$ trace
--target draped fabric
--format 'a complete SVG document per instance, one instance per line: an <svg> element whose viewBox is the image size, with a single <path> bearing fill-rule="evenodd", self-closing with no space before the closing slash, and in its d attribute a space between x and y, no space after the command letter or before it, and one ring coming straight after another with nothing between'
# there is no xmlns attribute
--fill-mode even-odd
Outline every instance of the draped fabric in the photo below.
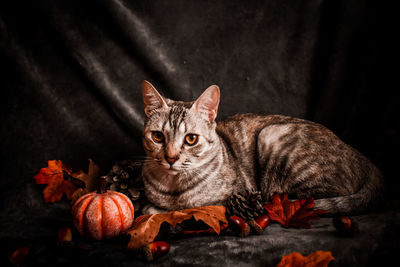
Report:
<svg viewBox="0 0 400 267"><path fill-rule="evenodd" d="M40 188L33 184L33 175L51 159L60 159L76 168L86 168L89 158L95 159L105 173L116 160L140 158L143 154L141 138L144 115L140 84L146 78L165 96L177 100L191 101L198 97L210 84L218 84L221 89L221 102L217 119L244 112L288 115L307 119L323 124L335 132L338 136L370 158L384 172L391 194L397 193L397 158L391 156L400 149L398 135L400 126L398 102L385 77L386 73L382 68L383 44L381 27L382 11L373 1L354 0L346 1L311 0L219 1L130 1L126 0L78 1L4 1L0 2L1 134L1 209L21 215L46 209L42 202Z"/></svg>

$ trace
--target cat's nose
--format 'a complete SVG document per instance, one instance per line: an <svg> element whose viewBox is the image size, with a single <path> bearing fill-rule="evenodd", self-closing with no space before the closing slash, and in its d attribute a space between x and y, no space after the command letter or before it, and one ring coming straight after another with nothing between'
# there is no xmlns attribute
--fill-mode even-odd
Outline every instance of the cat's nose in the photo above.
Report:
<svg viewBox="0 0 400 267"><path fill-rule="evenodd" d="M178 157L170 157L166 156L166 159L169 164L172 165L180 158Z"/></svg>

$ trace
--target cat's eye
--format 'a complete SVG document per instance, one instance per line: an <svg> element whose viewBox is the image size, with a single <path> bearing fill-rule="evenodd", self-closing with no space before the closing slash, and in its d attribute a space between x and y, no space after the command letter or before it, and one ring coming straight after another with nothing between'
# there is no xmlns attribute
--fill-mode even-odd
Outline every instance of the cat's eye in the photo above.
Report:
<svg viewBox="0 0 400 267"><path fill-rule="evenodd" d="M191 146L195 145L198 141L198 135L194 134L187 134L185 137L185 143Z"/></svg>
<svg viewBox="0 0 400 267"><path fill-rule="evenodd" d="M152 138L155 142L159 143L163 142L165 138L163 134L164 133L162 133L158 131L153 131L152 134Z"/></svg>

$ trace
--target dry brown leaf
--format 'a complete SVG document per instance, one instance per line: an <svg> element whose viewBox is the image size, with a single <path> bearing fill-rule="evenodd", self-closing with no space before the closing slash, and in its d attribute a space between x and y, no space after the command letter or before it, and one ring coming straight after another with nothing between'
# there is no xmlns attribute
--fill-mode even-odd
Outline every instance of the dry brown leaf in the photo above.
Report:
<svg viewBox="0 0 400 267"><path fill-rule="evenodd" d="M91 192L97 189L97 182L98 178L100 175L100 168L94 163L92 159L88 158L89 162L88 173L86 173L82 171L71 176L82 181L85 183L85 188L87 192Z"/></svg>
<svg viewBox="0 0 400 267"><path fill-rule="evenodd" d="M164 214L144 215L141 216L136 219L132 228L127 233L131 235L131 238L128 244L128 249L135 250L153 241L159 231L161 225L164 221L175 227L177 224L190 219L193 217L196 221L200 220L209 225L218 235L221 230L220 222L227 224L224 206L205 206L203 207L168 212Z"/></svg>
<svg viewBox="0 0 400 267"><path fill-rule="evenodd" d="M98 165L94 163L92 159L89 158L88 177L86 178L85 176L86 189L90 192L97 189L97 182L98 178L100 175L100 169Z"/></svg>
<svg viewBox="0 0 400 267"><path fill-rule="evenodd" d="M297 252L293 252L290 254L286 255L282 257L281 262L275 267L324 267L328 266L329 262L335 259L330 251L316 251L307 256L303 256L303 255Z"/></svg>
<svg viewBox="0 0 400 267"><path fill-rule="evenodd" d="M89 162L88 173L81 171L72 175L71 174L72 179L76 179L83 182L84 184L84 188L78 188L73 194L71 198L71 204L73 205L80 197L97 189L98 183L98 179L100 175L100 168L94 163L92 159L89 158Z"/></svg>

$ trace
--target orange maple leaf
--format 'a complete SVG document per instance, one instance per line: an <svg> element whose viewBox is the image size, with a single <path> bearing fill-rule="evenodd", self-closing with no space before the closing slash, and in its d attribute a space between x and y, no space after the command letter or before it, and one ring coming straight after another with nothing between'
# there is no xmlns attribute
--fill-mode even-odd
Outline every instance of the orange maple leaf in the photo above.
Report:
<svg viewBox="0 0 400 267"><path fill-rule="evenodd" d="M67 167L59 160L48 160L48 167L41 169L39 173L34 176L37 184L49 184L43 191L45 202L55 202L60 200L65 192L66 197L70 200L77 187L69 181L64 180L64 176L63 171L67 172L68 174L73 175L72 171Z"/></svg>
<svg viewBox="0 0 400 267"><path fill-rule="evenodd" d="M282 195L274 195L273 198L272 203L268 203L263 206L268 211L268 215L270 219L276 221L280 223L285 227L311 228L311 225L307 222L310 220L319 220L320 215L327 213L327 211L316 209L318 210L314 210L314 202L313 198L290 201L287 194Z"/></svg>
<svg viewBox="0 0 400 267"><path fill-rule="evenodd" d="M128 244L128 249L135 250L153 241L157 235L163 222L166 222L175 227L177 224L190 219L193 217L196 221L201 220L208 225L218 234L220 233L221 229L220 221L224 224L228 224L225 214L225 206L205 206L203 207L174 211L162 214L146 215L140 216L136 219L132 228L127 233L131 235L131 238Z"/></svg>
<svg viewBox="0 0 400 267"><path fill-rule="evenodd" d="M283 256L280 262L276 267L324 267L328 266L329 262L335 259L330 251L316 251L307 256L303 256L303 255L297 252L293 252L290 254Z"/></svg>

